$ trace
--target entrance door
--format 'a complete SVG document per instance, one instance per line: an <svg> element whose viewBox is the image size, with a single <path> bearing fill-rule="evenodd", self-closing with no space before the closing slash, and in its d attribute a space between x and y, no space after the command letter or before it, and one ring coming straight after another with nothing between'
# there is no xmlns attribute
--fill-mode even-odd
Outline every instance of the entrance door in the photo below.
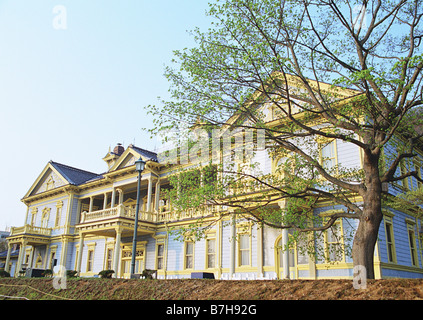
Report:
<svg viewBox="0 0 423 320"><path fill-rule="evenodd" d="M289 273L290 279L299 279L299 270L306 271L304 270L309 270L309 258L308 254L305 249L306 245L304 239L299 239L299 242L292 245L289 251ZM275 249L276 251L276 268L279 280L283 277L283 251L282 240L280 236L276 241ZM289 236L291 240L291 235L289 235Z"/></svg>
<svg viewBox="0 0 423 320"><path fill-rule="evenodd" d="M124 249L122 253L121 275L122 278L129 279L130 277L131 263L132 257L132 253L131 249ZM135 269L134 273L139 274L143 272L144 268L144 250L142 249L137 249L136 252Z"/></svg>
<svg viewBox="0 0 423 320"><path fill-rule="evenodd" d="M283 264L283 253L284 253L281 236L276 244L275 248L276 252L276 267L278 278L279 279L283 279L283 271L285 266ZM297 279L296 269L295 266L296 265L295 260L295 250L292 248L290 248L288 256L289 258L289 265L290 273L289 271L290 279Z"/></svg>

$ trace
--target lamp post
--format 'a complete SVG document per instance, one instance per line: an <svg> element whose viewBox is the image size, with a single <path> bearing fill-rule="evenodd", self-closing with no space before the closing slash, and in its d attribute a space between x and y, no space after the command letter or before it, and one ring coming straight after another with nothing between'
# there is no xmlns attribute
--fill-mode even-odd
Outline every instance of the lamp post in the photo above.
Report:
<svg viewBox="0 0 423 320"><path fill-rule="evenodd" d="M135 222L133 240L132 251L131 264L130 277L132 278L135 272L135 268L136 248L136 243L138 224L138 219L140 200L140 192L141 178L141 174L145 167L146 162L144 161L141 158L135 161L135 169L138 173L137 192L136 208L135 215Z"/></svg>

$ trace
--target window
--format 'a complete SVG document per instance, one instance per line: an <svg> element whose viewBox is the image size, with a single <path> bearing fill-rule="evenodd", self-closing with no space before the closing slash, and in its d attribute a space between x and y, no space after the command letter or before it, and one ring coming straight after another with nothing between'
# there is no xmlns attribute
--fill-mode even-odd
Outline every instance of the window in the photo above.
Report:
<svg viewBox="0 0 423 320"><path fill-rule="evenodd" d="M49 268L50 269L51 269L55 266L56 252L54 251L52 251L50 255Z"/></svg>
<svg viewBox="0 0 423 320"><path fill-rule="evenodd" d="M137 247L136 252L135 270L135 273L141 273L144 269L144 249L138 249ZM132 251L131 253L131 259L132 257Z"/></svg>
<svg viewBox="0 0 423 320"><path fill-rule="evenodd" d="M250 265L250 238L249 234L241 234L240 233L238 242L239 246L239 266L246 266Z"/></svg>
<svg viewBox="0 0 423 320"><path fill-rule="evenodd" d="M419 161L415 161L414 166L415 164L415 171L416 171L419 178L422 178L422 173L421 175L422 169L422 163ZM422 187L422 183L416 179L416 184L417 188L421 188Z"/></svg>
<svg viewBox="0 0 423 320"><path fill-rule="evenodd" d="M268 122L274 120L275 116L275 105L274 107L273 103L270 102L264 104L263 113L265 118L264 119L265 122Z"/></svg>
<svg viewBox="0 0 423 320"><path fill-rule="evenodd" d="M206 242L207 249L207 253L206 262L207 268L215 268L216 262L215 263L216 257L216 240L214 239L207 239Z"/></svg>
<svg viewBox="0 0 423 320"><path fill-rule="evenodd" d="M407 167L407 166L404 160L403 159L400 163L399 168L400 166L400 174L401 176L407 173L408 172ZM400 179L400 183L404 189L409 189L409 184L408 177L401 180Z"/></svg>
<svg viewBox="0 0 423 320"><path fill-rule="evenodd" d="M130 276L131 265L132 261L132 248L128 247L125 247L122 251L122 256L121 273L123 273L123 277L126 278ZM134 273L136 274L141 273L144 269L144 247L142 243L142 247L137 247L135 253L135 258Z"/></svg>
<svg viewBox="0 0 423 320"><path fill-rule="evenodd" d="M46 208L44 209L43 210L41 223L41 227L43 228L47 228L48 224L49 217L50 211L52 209L48 208Z"/></svg>
<svg viewBox="0 0 423 320"><path fill-rule="evenodd" d="M387 247L388 261L393 263L396 262L395 248L394 239L393 228L392 217L389 217L385 216L384 218L385 222L385 226L386 242Z"/></svg>
<svg viewBox="0 0 423 320"><path fill-rule="evenodd" d="M326 256L327 260L332 262L343 261L343 245L342 228L341 221L338 221L328 229L327 229L325 234L326 236Z"/></svg>
<svg viewBox="0 0 423 320"><path fill-rule="evenodd" d="M63 205L63 203L64 202L60 201L56 204L56 212L55 223L55 227L59 227L61 218L61 214Z"/></svg>
<svg viewBox="0 0 423 320"><path fill-rule="evenodd" d="M30 255L30 251L28 254L27 252L24 260L25 261L24 264L28 266L29 262Z"/></svg>
<svg viewBox="0 0 423 320"><path fill-rule="evenodd" d="M407 223L408 236L409 242L410 252L411 258L411 262L413 266L418 266L417 252L416 245L415 229L415 225L414 222L410 222L412 223Z"/></svg>
<svg viewBox="0 0 423 320"><path fill-rule="evenodd" d="M157 259L156 264L157 262L157 267L156 267L158 270L162 270L164 267L164 245L162 244L158 244L157 247Z"/></svg>
<svg viewBox="0 0 423 320"><path fill-rule="evenodd" d="M79 249L78 247L80 246L78 246L75 253L75 259L74 266L74 270L77 270L78 259L79 255Z"/></svg>
<svg viewBox="0 0 423 320"><path fill-rule="evenodd" d="M297 243L296 242L297 259L297 263L300 264L308 264L309 262L309 257L307 248L308 242L307 244L307 239L308 235L306 234L302 234L304 235L301 235Z"/></svg>
<svg viewBox="0 0 423 320"><path fill-rule="evenodd" d="M41 255L38 255L35 263L35 268L42 268L43 261Z"/></svg>
<svg viewBox="0 0 423 320"><path fill-rule="evenodd" d="M87 272L92 272L93 270L93 263L94 253L94 249L90 249L88 250L87 263Z"/></svg>
<svg viewBox="0 0 423 320"><path fill-rule="evenodd" d="M36 221L36 217L38 210L38 208L33 208L31 211L31 225L34 226L35 226Z"/></svg>
<svg viewBox="0 0 423 320"><path fill-rule="evenodd" d="M295 164L296 162L294 157L278 157L275 162L274 160L274 165L273 172L278 175L282 178L290 174L295 174Z"/></svg>
<svg viewBox="0 0 423 320"><path fill-rule="evenodd" d="M113 249L109 248L107 249L106 258L106 270L112 270L113 266L112 268L113 254Z"/></svg>
<svg viewBox="0 0 423 320"><path fill-rule="evenodd" d="M277 244L279 260L279 267L282 268L284 267L283 259L285 251L284 249L285 249L282 242L282 239L280 239ZM295 254L293 248L290 247L288 253L288 258L290 268L295 266Z"/></svg>
<svg viewBox="0 0 423 320"><path fill-rule="evenodd" d="M194 242L190 241L186 241L188 242L185 242L185 260L184 258L185 265L185 269L193 269L194 267Z"/></svg>
<svg viewBox="0 0 423 320"><path fill-rule="evenodd" d="M329 170L335 168L336 164L336 157L337 159L336 152L336 140L332 140L331 142L322 143L319 145L320 151L320 162L324 169Z"/></svg>

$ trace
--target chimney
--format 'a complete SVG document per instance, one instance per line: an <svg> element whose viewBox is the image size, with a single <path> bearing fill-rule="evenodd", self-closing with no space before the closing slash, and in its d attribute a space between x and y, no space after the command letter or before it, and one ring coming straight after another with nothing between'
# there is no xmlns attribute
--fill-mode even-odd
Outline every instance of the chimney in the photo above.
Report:
<svg viewBox="0 0 423 320"><path fill-rule="evenodd" d="M121 143L117 143L117 146L113 149L113 153L115 153L115 154L120 156L125 150L125 149L122 145Z"/></svg>

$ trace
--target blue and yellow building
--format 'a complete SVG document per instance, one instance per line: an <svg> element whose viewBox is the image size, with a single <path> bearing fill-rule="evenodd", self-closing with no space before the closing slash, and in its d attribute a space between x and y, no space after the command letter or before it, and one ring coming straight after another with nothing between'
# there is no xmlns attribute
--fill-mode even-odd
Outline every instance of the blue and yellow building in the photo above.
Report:
<svg viewBox="0 0 423 320"><path fill-rule="evenodd" d="M219 279L278 279L287 275L293 279L352 278L352 260L347 251L340 254L330 254L324 259L316 259L293 248L289 252L281 251L282 237L281 230L258 225L241 218L228 223L222 218L200 241L180 240L168 230L179 225L188 224L199 217L195 211L183 216L173 215L170 204L161 197L160 190L168 186L168 175L172 168L159 163L156 153L131 145L127 146L117 145L113 151L109 151L103 159L106 163L107 171L101 175L51 161L47 164L22 200L28 208L22 226L12 228L8 241L9 248L20 246L18 259L12 260L9 253L6 259L6 270L16 277L22 268L51 269L55 266L63 266L68 270L75 270L83 277L96 276L101 270L114 269L116 277L129 278L136 200L137 178L134 162L141 157L146 163L141 182L141 205L139 217L136 254L136 274L147 268L157 270L157 277L166 279L190 277L192 272L209 272ZM423 276L423 268L420 219L412 213L385 209L375 252L375 273L377 278L402 277L419 278ZM335 140L328 145L335 164L342 163L353 167L360 166L360 152L355 146ZM319 240L323 246L344 246L348 240L342 236L356 227L354 220L340 219L337 224L340 237L336 237L328 230ZM419 184L413 177L389 187L389 193L418 188ZM255 155L265 171L274 170L276 161L264 150ZM342 208L323 202L313 210L322 217ZM414 162L415 169L421 171L423 162ZM284 262L288 261L289 269L285 269ZM283 202L274 205L283 207ZM208 219L215 219L211 214ZM289 257L284 261L284 254Z"/></svg>
<svg viewBox="0 0 423 320"><path fill-rule="evenodd" d="M292 279L349 279L353 277L353 264L348 248L352 240L346 235L353 234L358 221L344 218L336 220L336 229L330 229L311 240L323 249L323 256L311 256L294 246L289 250L281 250L290 232L251 222L235 212L226 216L228 208L222 207L217 210L203 211L191 210L182 214L175 214L170 203L162 196L161 190L169 188L169 176L178 170L178 165L163 163L157 154L134 145L123 146L119 144L103 157L106 169L104 173L98 174L51 161L47 164L21 201L28 207L21 226L12 228L8 241L9 248L4 268L16 277L23 268L40 269L52 269L57 266L76 271L83 277L97 276L100 271L113 269L118 278L130 278L138 177L134 162L140 158L146 162L141 181L141 202L136 243L136 273L141 273L145 269L157 270L157 277L162 279L189 278L193 272L212 272L217 279L279 279L288 277ZM385 207L374 254L375 278L403 277L410 278L423 278L422 235L423 231L421 217L413 210L400 211ZM325 166L361 169L363 156L358 147L353 144L334 139L321 145L320 155L324 155ZM182 240L170 230L191 224L201 218L205 222L215 222L202 238L197 240L187 237ZM262 174L272 174L277 170L280 159L264 148L255 152L252 162L257 163ZM394 197L399 193L420 188L421 184L413 176L384 187L384 191ZM339 205L322 201L313 207L314 214L324 218L344 208ZM398 170L416 170L422 177L423 161L423 151L417 150L418 156L407 162L402 163ZM265 105L264 114L266 122L278 121L278 116L270 105ZM385 146L385 156L396 153L394 146ZM16 246L20 247L18 259L11 259L12 250ZM283 200L269 205L277 209L285 206ZM330 248L345 249L334 252ZM358 196L354 201L361 202Z"/></svg>

